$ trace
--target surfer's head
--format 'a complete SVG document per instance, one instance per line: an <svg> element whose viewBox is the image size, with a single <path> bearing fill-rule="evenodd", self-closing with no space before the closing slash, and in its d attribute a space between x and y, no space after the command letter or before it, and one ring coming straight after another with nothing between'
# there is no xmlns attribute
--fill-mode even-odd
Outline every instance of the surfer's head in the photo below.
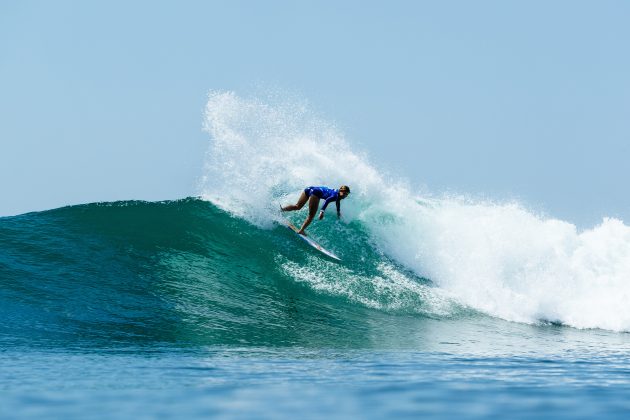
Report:
<svg viewBox="0 0 630 420"><path fill-rule="evenodd" d="M339 189L339 195L342 199L346 197L350 194L350 188L346 185L342 185Z"/></svg>

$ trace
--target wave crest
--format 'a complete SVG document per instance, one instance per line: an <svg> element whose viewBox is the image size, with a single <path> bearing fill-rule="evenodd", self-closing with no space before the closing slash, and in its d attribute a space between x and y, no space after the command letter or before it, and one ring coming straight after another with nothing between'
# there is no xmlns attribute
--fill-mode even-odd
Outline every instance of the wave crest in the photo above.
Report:
<svg viewBox="0 0 630 420"><path fill-rule="evenodd" d="M598 226L580 233L572 223L534 214L518 203L500 203L448 197L429 198L415 192L405 180L392 178L373 166L364 155L354 150L335 126L316 116L303 104L240 97L231 92L212 92L207 103L205 126L211 138L202 195L227 210L260 226L271 226L278 203L294 201L302 188L309 185L351 185L354 194L341 205L347 223L357 223L366 232L374 249L431 281L462 304L506 320L530 323L545 321L557 322L580 328L601 328L619 331L630 331L630 228L620 220L606 219ZM336 244L353 238L338 238Z"/></svg>

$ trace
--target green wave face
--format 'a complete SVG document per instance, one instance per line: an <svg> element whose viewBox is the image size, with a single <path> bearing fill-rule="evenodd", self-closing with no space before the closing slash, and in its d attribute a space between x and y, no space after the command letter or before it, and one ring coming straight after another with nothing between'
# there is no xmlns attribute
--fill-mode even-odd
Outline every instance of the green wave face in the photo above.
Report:
<svg viewBox="0 0 630 420"><path fill-rule="evenodd" d="M316 223L308 232L343 258L342 264L332 261L305 244L284 226L276 225L270 229L258 228L219 209L206 201L191 199L154 203L133 201L82 205L0 219L0 304L3 320L0 328L2 340L84 346L106 344L220 345L332 347L383 347L409 334L416 319L430 317L450 317L462 311L428 282L399 267L374 249L360 223ZM295 222L305 214L295 214Z"/></svg>

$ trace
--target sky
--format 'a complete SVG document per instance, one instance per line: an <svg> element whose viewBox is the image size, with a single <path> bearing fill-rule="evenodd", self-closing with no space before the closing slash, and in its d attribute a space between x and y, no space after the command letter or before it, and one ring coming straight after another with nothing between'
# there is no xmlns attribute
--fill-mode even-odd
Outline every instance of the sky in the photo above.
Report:
<svg viewBox="0 0 630 420"><path fill-rule="evenodd" d="M533 210L589 228L606 216L630 220L630 195L626 189L630 174L630 2L620 1L203 1L0 1L0 216L81 203L127 199L162 200L195 195L209 138L202 130L203 110L209 91L233 91L242 96L252 95L264 85L302 97L314 110L336 124L356 148L367 153L375 164L434 194L462 194L496 200L517 199Z"/></svg>

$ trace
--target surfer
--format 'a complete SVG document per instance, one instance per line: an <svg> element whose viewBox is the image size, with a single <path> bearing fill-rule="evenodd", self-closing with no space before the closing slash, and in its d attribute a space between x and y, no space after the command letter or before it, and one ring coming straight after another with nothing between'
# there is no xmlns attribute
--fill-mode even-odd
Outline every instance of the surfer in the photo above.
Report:
<svg viewBox="0 0 630 420"><path fill-rule="evenodd" d="M321 199L325 200L319 215L319 220L323 219L325 210L329 203L334 201L336 206L338 219L341 215L340 210L340 200L346 198L350 193L350 187L343 185L338 189L333 189L323 186L311 186L304 189L295 205L290 205L283 207L281 207L282 211L291 211L300 210L308 200L309 206L309 212L308 216L297 233L301 234L306 236L305 230L312 221L318 209L320 200Z"/></svg>

